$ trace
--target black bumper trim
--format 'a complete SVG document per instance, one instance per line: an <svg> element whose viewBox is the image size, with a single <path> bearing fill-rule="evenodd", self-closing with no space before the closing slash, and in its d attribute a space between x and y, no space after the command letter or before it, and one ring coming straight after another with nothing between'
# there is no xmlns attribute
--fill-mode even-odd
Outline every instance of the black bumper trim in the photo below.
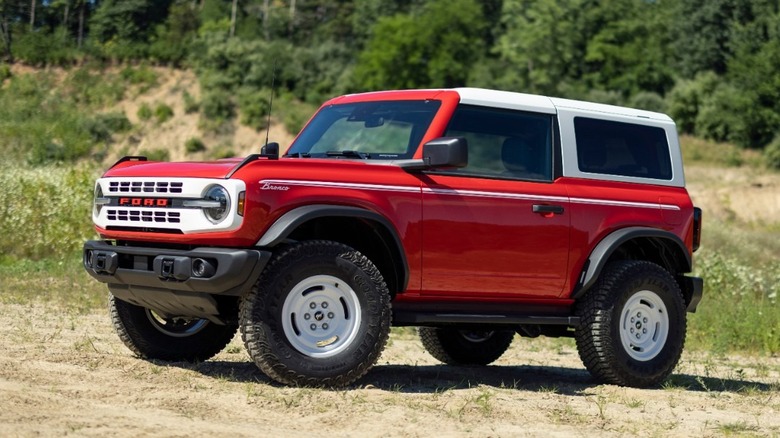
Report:
<svg viewBox="0 0 780 438"><path fill-rule="evenodd" d="M703 292L704 282L702 278L685 276L678 276L678 282L682 287L686 297L690 294L690 298L686 310L689 313L695 313L698 305L703 297Z"/></svg>
<svg viewBox="0 0 780 438"><path fill-rule="evenodd" d="M112 285L119 285L134 289L150 289L239 296L245 293L254 283L271 257L271 252L255 250L223 248L197 248L189 251L158 248L119 246L103 241L86 241L83 251L83 263L87 272L98 281ZM215 272L207 278L200 278L191 273L191 262L195 259L204 259L213 261L215 265Z"/></svg>

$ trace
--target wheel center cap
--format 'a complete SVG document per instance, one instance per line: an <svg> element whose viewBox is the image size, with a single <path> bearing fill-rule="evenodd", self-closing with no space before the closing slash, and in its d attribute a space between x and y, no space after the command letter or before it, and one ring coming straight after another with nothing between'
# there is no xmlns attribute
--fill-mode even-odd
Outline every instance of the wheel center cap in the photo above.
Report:
<svg viewBox="0 0 780 438"><path fill-rule="evenodd" d="M640 329L642 326L641 322L636 322L635 327L638 329Z"/></svg>
<svg viewBox="0 0 780 438"><path fill-rule="evenodd" d="M314 315L315 320L320 321L324 318L324 314L320 311L317 311Z"/></svg>

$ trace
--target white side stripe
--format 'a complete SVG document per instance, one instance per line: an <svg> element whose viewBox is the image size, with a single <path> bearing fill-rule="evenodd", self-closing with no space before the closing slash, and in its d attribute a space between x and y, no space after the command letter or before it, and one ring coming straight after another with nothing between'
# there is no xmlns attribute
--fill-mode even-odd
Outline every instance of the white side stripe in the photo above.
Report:
<svg viewBox="0 0 780 438"><path fill-rule="evenodd" d="M564 197L523 194L496 192L478 191L468 190L446 189L422 188L423 193L430 193L439 195L464 196L486 198L512 199L538 201L561 202L569 202L568 198Z"/></svg>
<svg viewBox="0 0 780 438"><path fill-rule="evenodd" d="M569 198L561 196L549 196L513 193L469 190L447 189L421 187L372 184L297 180L268 180L260 180L260 185L264 184L329 188L336 188L358 190L364 190L430 194L452 196L504 199L511 199L547 202L569 202L577 204L614 206L619 207L647 208L677 211L682 210L679 206L671 204L650 203L586 198Z"/></svg>
<svg viewBox="0 0 780 438"><path fill-rule="evenodd" d="M401 192L420 193L422 188L414 186L405 186L383 185L373 184L351 183L317 181L295 180L269 180L260 180L261 184L302 186L328 188L339 188L361 190L369 190L384 191Z"/></svg>
<svg viewBox="0 0 780 438"><path fill-rule="evenodd" d="M679 206L670 204L647 203L624 201L594 199L582 198L570 198L571 203L598 205L618 206L642 208L648 208L678 211L682 209Z"/></svg>

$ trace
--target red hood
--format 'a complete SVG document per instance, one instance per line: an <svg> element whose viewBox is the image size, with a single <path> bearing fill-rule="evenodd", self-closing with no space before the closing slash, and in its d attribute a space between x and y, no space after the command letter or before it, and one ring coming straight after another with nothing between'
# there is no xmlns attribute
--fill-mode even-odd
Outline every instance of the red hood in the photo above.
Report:
<svg viewBox="0 0 780 438"><path fill-rule="evenodd" d="M210 162L161 162L129 161L123 162L109 169L104 175L104 177L158 177L163 175L167 177L215 178L226 178L242 161L241 157Z"/></svg>

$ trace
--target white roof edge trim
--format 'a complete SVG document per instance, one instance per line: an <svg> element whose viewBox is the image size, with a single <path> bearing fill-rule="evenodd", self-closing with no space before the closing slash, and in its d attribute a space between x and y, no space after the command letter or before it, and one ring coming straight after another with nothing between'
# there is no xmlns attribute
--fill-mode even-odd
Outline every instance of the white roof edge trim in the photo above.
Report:
<svg viewBox="0 0 780 438"><path fill-rule="evenodd" d="M452 89L458 93L462 104L527 111L555 114L557 110L549 97L537 95L495 90L476 88L457 88Z"/></svg>
<svg viewBox="0 0 780 438"><path fill-rule="evenodd" d="M672 122L674 121L668 115L661 113L618 106L589 102L574 100L559 98L550 98L553 104L557 108L563 108L582 111L603 113L608 114L642 118Z"/></svg>

